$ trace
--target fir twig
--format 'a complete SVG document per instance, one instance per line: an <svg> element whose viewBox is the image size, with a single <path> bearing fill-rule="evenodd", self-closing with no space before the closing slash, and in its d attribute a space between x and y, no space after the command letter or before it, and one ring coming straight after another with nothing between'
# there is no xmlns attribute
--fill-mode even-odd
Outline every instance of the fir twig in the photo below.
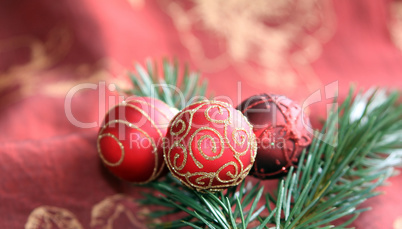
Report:
<svg viewBox="0 0 402 229"><path fill-rule="evenodd" d="M334 221L347 216L353 216L350 220L336 228L343 228L350 224L362 212L369 209L358 209L359 205L367 199L376 195L375 188L382 184L392 174L394 165L386 160L387 156L402 158L398 151L402 149L401 137L398 133L402 128L400 121L402 117L402 106L394 104L398 97L398 93L392 93L387 97L382 89L378 91L370 91L365 94L360 94L352 101L353 90L339 109L330 116L326 124L327 135L324 142L319 140L315 139L305 162L301 161L298 168L297 179L300 181L292 191L287 193L293 197L295 203L289 216L283 223L283 228L312 228L332 226ZM336 142L338 147L332 147L325 142ZM339 115L339 123L334 121ZM377 166L368 167L368 163ZM334 136L338 136L338 141Z"/></svg>
<svg viewBox="0 0 402 229"><path fill-rule="evenodd" d="M153 97L163 101L169 105L180 110L193 102L208 99L206 88L208 83L206 79L201 80L199 74L194 72L189 72L188 68L186 65L180 76L180 68L177 61L169 62L168 60L164 60L162 66L162 73L160 77L158 74L157 64L148 59L146 62L146 69L139 64L135 64L135 72L128 72L128 76L130 77L132 84L132 88L128 90L124 90L123 93L130 95L135 95L145 97Z"/></svg>
<svg viewBox="0 0 402 229"><path fill-rule="evenodd" d="M164 179L146 185L153 191L145 194L141 203L145 205L157 205L165 208L151 213L149 217L158 217L178 213L187 213L186 217L174 221L151 225L155 227L174 228L189 226L196 228L282 228L286 229L331 228L345 228L369 208L358 208L361 203L378 194L375 189L394 173L394 167L402 163L402 106L396 104L399 94L395 92L390 94L381 89L373 90L353 96L353 89L342 104L330 115L321 132L322 139L315 138L308 152L302 153L297 169L292 168L287 176L280 180L275 196L264 192L264 187L258 184L249 189L245 181L240 185L218 193L199 193L181 185L175 178L168 176ZM164 62L164 81L156 77L156 70L148 63L147 71L137 68L139 76L131 76L134 88L130 93L142 96L150 96L150 88L154 82L177 86L184 92L185 102L195 95L205 95L206 85L199 89L199 77L186 71L182 79L178 78L177 64L171 65ZM181 109L183 105L177 105L179 97L158 87L156 97ZM266 201L259 201L263 195ZM344 222L335 226L335 222ZM275 206L272 210L271 203Z"/></svg>

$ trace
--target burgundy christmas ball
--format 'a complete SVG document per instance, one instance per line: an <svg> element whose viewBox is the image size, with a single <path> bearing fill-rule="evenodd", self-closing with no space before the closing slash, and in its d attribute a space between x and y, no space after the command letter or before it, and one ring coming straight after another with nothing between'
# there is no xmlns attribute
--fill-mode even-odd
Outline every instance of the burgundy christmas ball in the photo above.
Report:
<svg viewBox="0 0 402 229"><path fill-rule="evenodd" d="M256 142L252 127L244 116L230 105L226 103L215 101L201 101L193 104L185 108L175 116L169 125L164 144L164 155L167 166L173 175L177 178L185 185L199 191L207 190L212 191L218 191L239 184L247 175L252 167L255 158L256 150Z"/></svg>
<svg viewBox="0 0 402 229"><path fill-rule="evenodd" d="M156 179L165 172L167 172L163 157L163 137L165 136L168 124L175 114L174 110L161 101L156 99L143 97L137 97L135 99L121 103L110 110L105 117L103 124L98 134L97 145L99 155L103 163L111 173L124 180L139 184L146 183Z"/></svg>
<svg viewBox="0 0 402 229"><path fill-rule="evenodd" d="M304 113L299 105L285 96L262 94L250 97L241 103L237 108L248 118L249 122L253 125L253 129L257 139L258 146L256 160L250 174L258 178L263 179L277 178L286 174L292 165L297 165L299 157L302 151L311 144L312 135L306 127L310 126L309 118Z"/></svg>

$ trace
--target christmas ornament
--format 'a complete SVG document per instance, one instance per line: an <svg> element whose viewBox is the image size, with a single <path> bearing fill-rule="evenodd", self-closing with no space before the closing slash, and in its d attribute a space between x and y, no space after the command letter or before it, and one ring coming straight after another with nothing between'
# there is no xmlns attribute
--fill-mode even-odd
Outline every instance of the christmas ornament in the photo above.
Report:
<svg viewBox="0 0 402 229"><path fill-rule="evenodd" d="M135 99L124 102L111 109L105 117L104 123L98 134L97 145L99 155L104 165L109 169L111 173L124 180L139 184L146 183L155 179L162 175L163 171L166 171L163 156L162 142L169 122L175 114L174 110L160 100L146 97L136 97Z"/></svg>
<svg viewBox="0 0 402 229"><path fill-rule="evenodd" d="M214 191L218 191L228 187L237 185L247 176L253 164L256 152L256 145L255 136L252 131L252 127L244 116L227 103L215 101L201 101L193 104L187 107L177 114L171 122L170 122L164 143L164 155L167 166L174 176L180 180L184 185L199 191L205 190Z"/></svg>
<svg viewBox="0 0 402 229"><path fill-rule="evenodd" d="M309 119L303 112L299 105L285 96L262 94L250 97L244 101L237 107L248 119L253 126L253 130L256 136L258 147L256 161L250 173L252 175L258 178L267 179L280 177L287 173L290 166L297 165L300 154L310 144L312 139L312 134L304 127L310 125Z"/></svg>
<svg viewBox="0 0 402 229"><path fill-rule="evenodd" d="M396 101L399 96L397 92L386 95L388 90L379 88L370 90L364 94L357 94L355 99L351 96L355 94L352 89L342 105L330 114L321 133L326 137L316 142L309 149L308 159L301 161L291 179L281 180L277 188L264 194L264 184L250 188L244 183L238 187L230 188L220 195L201 195L179 184L171 175L157 182L152 182L147 186L155 190L144 196L144 205L164 206L157 214L149 214L149 219L153 221L160 215L173 216L172 220L154 224L158 228L170 227L181 228L190 226L207 227L211 225L224 228L238 228L238 222L242 222L244 227L269 227L277 225L286 225L292 228L321 227L336 226L342 227L349 226L365 208L360 205L376 192L376 188L384 183L396 168L397 162L402 157L398 153L401 149L399 132L402 128L402 110ZM140 75L130 75L135 88L126 92L140 96L151 96L152 92L142 89L159 84L159 93L152 95L173 106L181 103L183 96L179 93L172 95L169 90L164 90L166 85L176 85L184 91L184 98L199 97L205 97L205 88L197 87L199 82L196 74L185 74L182 80L178 81L177 65L163 64L164 77L154 77L157 70L147 63L147 70L139 68ZM255 207L264 196L266 203L281 207L269 210L269 214L262 208ZM246 104L243 108L252 108L264 102L265 95L255 97L256 104ZM289 211L288 217L272 217L273 215L280 216ZM268 108L266 104L261 110L266 113ZM391 157L395 163L388 163ZM182 216L177 220L177 213ZM383 145L385 137L387 144ZM287 106L285 110L292 109ZM179 156L175 158L180 162ZM362 114L361 110L367 111ZM283 103L279 107L287 104Z"/></svg>

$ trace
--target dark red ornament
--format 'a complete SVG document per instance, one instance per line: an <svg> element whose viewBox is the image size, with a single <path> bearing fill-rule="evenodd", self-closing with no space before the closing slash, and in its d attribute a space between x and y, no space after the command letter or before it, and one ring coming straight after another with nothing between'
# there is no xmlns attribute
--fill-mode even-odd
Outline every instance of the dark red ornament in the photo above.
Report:
<svg viewBox="0 0 402 229"><path fill-rule="evenodd" d="M253 96L245 100L237 107L248 119L253 126L253 130L256 136L258 146L256 160L250 174L261 179L268 179L281 177L287 173L289 168L293 165L297 165L301 152L312 143L312 134L305 128L310 125L309 118L303 112L299 105L285 96L263 94Z"/></svg>
<svg viewBox="0 0 402 229"><path fill-rule="evenodd" d="M199 191L207 190L212 191L218 191L239 184L248 174L253 164L256 152L256 142L252 127L247 120L242 114L227 103L215 101L201 101L193 104L187 107L177 114L171 122L168 129L164 144L164 155L167 166L173 175L177 178L185 185Z"/></svg>
<svg viewBox="0 0 402 229"><path fill-rule="evenodd" d="M146 183L156 179L164 173L168 171L165 166L162 145L164 136L165 136L168 124L176 112L166 104L159 100L151 98L142 97L138 97L132 100L123 102L110 110L105 117L104 123L98 134L97 144L99 155L105 166L109 169L111 173L124 180L139 184Z"/></svg>

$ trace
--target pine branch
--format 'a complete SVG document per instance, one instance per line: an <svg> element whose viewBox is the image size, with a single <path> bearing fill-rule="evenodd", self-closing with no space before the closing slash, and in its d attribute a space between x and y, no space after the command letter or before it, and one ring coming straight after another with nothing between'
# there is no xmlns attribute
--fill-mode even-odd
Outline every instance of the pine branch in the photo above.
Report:
<svg viewBox="0 0 402 229"><path fill-rule="evenodd" d="M396 106L397 92L382 98L383 91L369 92L352 100L352 90L349 96L336 112L329 117L322 132L326 137L320 140L316 138L313 142L309 153L302 154L298 167L293 173L293 167L287 177L280 180L276 196L265 194L265 204L260 204L264 187L257 184L251 190L245 189L245 181L237 188L232 188L223 193L213 193L201 194L182 186L179 182L170 177L163 181L154 182L148 186L153 190L157 190L159 194L150 195L141 203L161 205L169 208L153 214L166 215L172 212L187 212L190 217L153 226L168 228L179 228L187 225L196 228L202 228L206 226L213 228L269 228L265 225L276 228L332 228L335 220L346 219L342 225L338 225L334 228L344 228L352 222L363 212L370 209L358 209L359 205L369 198L379 194L374 190L393 174L393 169L402 159L401 149L402 111L402 106ZM336 148L325 142L337 143ZM270 209L271 202L275 205L275 209ZM268 216L262 217L263 212Z"/></svg>
<svg viewBox="0 0 402 229"><path fill-rule="evenodd" d="M245 181L240 185L218 193L198 193L182 185L174 178L168 175L165 179L147 184L151 192L143 193L144 197L140 202L145 205L156 205L164 208L153 212L148 217L157 218L179 213L182 218L171 222L149 225L158 228L179 228L187 226L195 228L293 228L345 228L369 208L359 208L359 205L368 199L379 194L375 189L394 173L394 167L402 165L402 106L396 104L398 93L387 94L385 90L370 90L353 98L353 89L342 104L330 116L321 131L323 138L314 138L308 153L302 153L297 169L291 168L287 176L280 180L275 195L264 192L264 186L259 184L254 185L250 188L246 187L251 182ZM166 61L163 66L164 78L158 78L156 68L148 61L146 70L137 65L137 74L131 75L134 89L127 92L141 96L153 96L180 109L187 105L183 100L187 102L195 95L205 96L206 84L199 90L199 76L185 72L182 78L178 77L178 67L176 62L173 66ZM183 96L168 89L171 84L183 92ZM152 94L152 86L157 93ZM344 222L338 226L334 222Z"/></svg>
<svg viewBox="0 0 402 229"><path fill-rule="evenodd" d="M293 199L295 204L286 206L292 208L289 216L284 219L283 228L316 228L321 226L330 225L334 221L347 216L352 217L350 221L337 227L342 228L349 224L362 212L369 209L357 209L358 205L367 199L379 194L374 190L393 174L393 168L396 164L388 161L386 157L392 157L400 162L402 158L400 152L402 139L400 133L402 129L402 106L395 105L398 97L398 93L393 93L386 97L384 90L375 91L371 90L365 94L358 96L352 101L352 92L336 113L330 116L324 129L327 133L325 141L314 140L306 161L299 164L297 173L292 175L294 180L298 181L292 191L285 193ZM337 147L332 147L324 142L334 142L338 134ZM339 122L334 122L339 115Z"/></svg>
<svg viewBox="0 0 402 229"><path fill-rule="evenodd" d="M228 189L224 194L223 192L213 193L209 192L205 193L200 193L183 186L174 178L168 175L165 180L151 183L146 186L151 190L156 190L159 192L151 194L149 193L143 193L147 197L139 202L145 205L156 205L168 207L167 209L156 211L150 214L161 216L165 216L170 214L185 211L190 217L171 222L166 222L161 224L151 225L160 228L179 228L187 225L196 226L207 226L210 228L245 228L260 215L263 210L265 210L265 205L257 206L262 196L264 188L257 185L250 190L246 190L244 181L237 189L236 187Z"/></svg>
<svg viewBox="0 0 402 229"><path fill-rule="evenodd" d="M177 61L169 62L168 60L164 60L162 66L162 73L160 78L158 70L157 63L147 59L146 64L146 69L139 64L135 64L135 72L128 72L128 76L130 77L132 84L132 89L123 91L123 93L130 95L135 95L145 97L153 97L165 102L165 103L180 110L192 103L201 100L208 99L206 88L208 83L206 79L201 80L200 75L194 72L189 72L188 67L186 65L180 76L180 69Z"/></svg>

